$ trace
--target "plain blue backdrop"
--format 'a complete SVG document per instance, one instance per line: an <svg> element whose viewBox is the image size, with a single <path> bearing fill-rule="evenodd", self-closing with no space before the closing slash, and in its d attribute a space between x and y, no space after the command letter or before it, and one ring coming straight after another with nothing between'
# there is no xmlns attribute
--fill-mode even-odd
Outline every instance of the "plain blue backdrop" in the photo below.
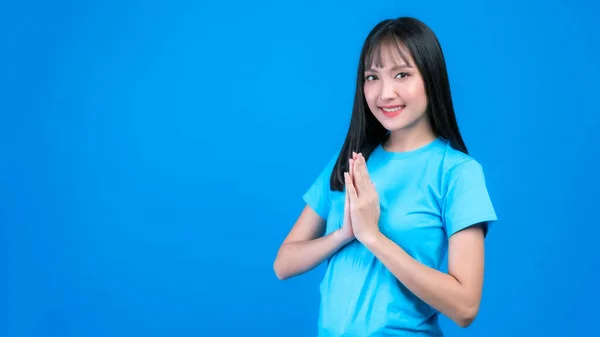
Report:
<svg viewBox="0 0 600 337"><path fill-rule="evenodd" d="M479 317L468 330L457 327L445 317L442 322L447 336L584 336L597 332L600 253L598 131L600 120L598 104L599 50L598 8L589 1L502 1L497 3L432 1L223 2L97 1L3 3L0 13L0 335L8 337L231 336L315 336L318 310L318 286L324 267L281 283L271 270L276 251L304 205L301 196L342 141L349 121L359 50L370 28L382 19L410 15L426 21L438 35L446 55L459 124L471 154L484 165L491 195L500 219L487 239L485 292Z"/></svg>

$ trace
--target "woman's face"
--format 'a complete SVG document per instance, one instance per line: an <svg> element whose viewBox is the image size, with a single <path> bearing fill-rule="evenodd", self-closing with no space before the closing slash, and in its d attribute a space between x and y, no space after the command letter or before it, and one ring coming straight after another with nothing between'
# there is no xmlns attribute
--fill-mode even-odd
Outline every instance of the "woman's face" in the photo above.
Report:
<svg viewBox="0 0 600 337"><path fill-rule="evenodd" d="M426 117L427 99L423 80L412 58L408 53L404 53L410 64L405 63L395 47L388 48L384 46L380 49L381 55L381 63L379 67L374 64L366 66L364 88L364 94L368 107L384 128L392 132L415 127L428 122Z"/></svg>

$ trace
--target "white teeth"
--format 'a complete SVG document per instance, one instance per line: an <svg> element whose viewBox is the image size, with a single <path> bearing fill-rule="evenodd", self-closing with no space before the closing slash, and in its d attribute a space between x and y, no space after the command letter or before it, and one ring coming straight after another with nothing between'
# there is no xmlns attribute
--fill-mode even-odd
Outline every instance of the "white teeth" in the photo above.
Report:
<svg viewBox="0 0 600 337"><path fill-rule="evenodd" d="M400 110L406 106L403 105L395 108L389 109L383 108L381 109L385 111L386 112L395 112Z"/></svg>

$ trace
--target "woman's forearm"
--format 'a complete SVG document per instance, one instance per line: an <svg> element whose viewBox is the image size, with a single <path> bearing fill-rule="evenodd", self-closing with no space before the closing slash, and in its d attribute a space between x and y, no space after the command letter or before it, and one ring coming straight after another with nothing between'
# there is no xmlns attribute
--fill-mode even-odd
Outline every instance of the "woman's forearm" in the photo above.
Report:
<svg viewBox="0 0 600 337"><path fill-rule="evenodd" d="M307 272L313 269L325 260L331 256L343 246L349 242L348 238L344 238L340 231L338 230L313 240L293 242L289 242L282 244L274 263L274 269L277 276L281 281Z"/></svg>
<svg viewBox="0 0 600 337"><path fill-rule="evenodd" d="M378 233L362 243L366 246L390 271L402 283L417 296L464 328L472 323L478 311L480 294L471 292L455 278L451 275L431 268L419 262L413 258L401 248L382 234Z"/></svg>

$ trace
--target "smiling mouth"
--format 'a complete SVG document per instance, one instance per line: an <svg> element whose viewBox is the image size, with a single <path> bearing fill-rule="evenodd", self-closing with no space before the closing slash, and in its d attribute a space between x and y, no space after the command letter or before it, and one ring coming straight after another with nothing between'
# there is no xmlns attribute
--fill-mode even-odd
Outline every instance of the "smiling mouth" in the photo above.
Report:
<svg viewBox="0 0 600 337"><path fill-rule="evenodd" d="M397 106L383 107L379 107L380 111L385 115L389 117L394 117L398 115L403 111L406 106L407 105L399 105Z"/></svg>

